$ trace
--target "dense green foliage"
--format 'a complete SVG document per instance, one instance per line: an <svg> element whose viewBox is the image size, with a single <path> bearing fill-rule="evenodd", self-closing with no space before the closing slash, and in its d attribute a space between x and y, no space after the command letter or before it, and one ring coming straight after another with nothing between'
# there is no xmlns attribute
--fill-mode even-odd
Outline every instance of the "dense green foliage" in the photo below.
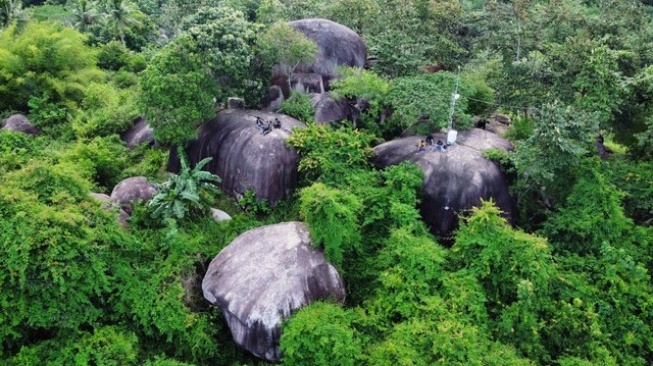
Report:
<svg viewBox="0 0 653 366"><path fill-rule="evenodd" d="M21 112L42 131L40 137L0 130L0 365L137 365L160 366L221 365L268 365L237 348L219 310L202 299L201 281L210 260L237 235L261 225L297 220L307 223L313 243L338 269L346 285L346 303L317 302L296 312L284 323L280 346L287 365L524 365L648 365L653 363L653 96L653 2L630 0L438 0L169 0L78 0L74 1L0 0L0 120ZM164 175L169 149L146 146L127 148L118 137L144 115L160 143L180 143L194 137L197 124L213 117L229 96L244 97L248 107L256 108L267 89L273 65L282 63L290 75L297 63L315 58L316 44L289 28L287 21L310 17L330 18L357 31L368 44L369 69L340 69L341 78L330 85L335 96L345 98L354 118L331 126L314 125L310 96L293 93L280 110L308 124L287 140L299 157L299 186L295 195L272 206L250 191L237 201L215 192L217 177L185 162L179 175ZM511 116L511 126L493 125L514 142L515 151L486 151L508 177L520 211L513 228L490 200L468 213L446 247L430 234L418 211L424 174L416 165L403 164L380 170L371 164L373 145L406 134L437 132L448 124L452 94L458 81L459 98L452 118L455 129L471 128L473 115L485 118L496 112ZM90 192L109 193L121 179L140 175L160 183L161 191L149 205L136 205L126 226L120 227L117 209L92 198ZM206 214L208 206L226 210L234 220L218 224ZM613 154L599 160L595 145L600 133Z"/></svg>

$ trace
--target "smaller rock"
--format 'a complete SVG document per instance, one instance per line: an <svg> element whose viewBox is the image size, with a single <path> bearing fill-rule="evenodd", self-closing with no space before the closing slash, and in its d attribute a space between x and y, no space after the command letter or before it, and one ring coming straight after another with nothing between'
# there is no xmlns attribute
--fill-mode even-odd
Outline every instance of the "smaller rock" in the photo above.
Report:
<svg viewBox="0 0 653 366"><path fill-rule="evenodd" d="M492 118L496 121L503 124L508 125L512 124L511 123L511 119L508 116L500 114L494 114L490 117Z"/></svg>
<svg viewBox="0 0 653 366"><path fill-rule="evenodd" d="M91 192L90 196L99 201L103 203L102 209L109 211L118 211L117 221L122 228L127 228L128 224L129 215L116 203L109 196L105 194Z"/></svg>
<svg viewBox="0 0 653 366"><path fill-rule="evenodd" d="M270 89L267 94L263 99L262 104L267 107L262 109L263 111L272 112L279 110L280 107L284 100L285 100L282 88L277 85L273 85Z"/></svg>
<svg viewBox="0 0 653 366"><path fill-rule="evenodd" d="M232 220L231 216L225 212L214 208L211 208L211 214L215 221L217 222L228 221Z"/></svg>
<svg viewBox="0 0 653 366"><path fill-rule="evenodd" d="M153 145L155 142L153 133L153 129L148 125L144 117L140 117L135 120L134 125L127 131L121 135L121 138L126 144L130 149L138 145L144 144Z"/></svg>
<svg viewBox="0 0 653 366"><path fill-rule="evenodd" d="M20 132L25 133L31 135L37 135L40 133L39 129L30 122L27 117L21 114L15 114L4 120L2 129L4 129L15 132Z"/></svg>
<svg viewBox="0 0 653 366"><path fill-rule="evenodd" d="M317 124L326 124L347 119L349 116L349 108L347 102L344 98L339 100L334 100L329 93L324 93L320 94L317 94L313 96L311 101L314 109L315 120Z"/></svg>
<svg viewBox="0 0 653 366"><path fill-rule="evenodd" d="M157 192L159 190L143 176L138 176L125 179L115 186L110 197L114 202L118 203L127 214L131 215L133 209L132 204L136 202L145 202L151 200Z"/></svg>
<svg viewBox="0 0 653 366"><path fill-rule="evenodd" d="M227 108L230 109L244 109L245 107L245 102L243 98L233 97L229 97L227 101Z"/></svg>

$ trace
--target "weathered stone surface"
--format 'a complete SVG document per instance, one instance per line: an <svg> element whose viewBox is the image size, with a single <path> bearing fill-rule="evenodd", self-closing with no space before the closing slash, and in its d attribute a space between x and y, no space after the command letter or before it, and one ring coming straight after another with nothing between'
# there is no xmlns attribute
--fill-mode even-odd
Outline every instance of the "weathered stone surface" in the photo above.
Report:
<svg viewBox="0 0 653 366"><path fill-rule="evenodd" d="M293 73L289 78L291 90L296 92L309 94L310 93L324 93L324 86L323 81L321 75L314 73Z"/></svg>
<svg viewBox="0 0 653 366"><path fill-rule="evenodd" d="M4 129L15 132L20 132L32 135L37 135L40 133L39 129L30 122L27 117L21 114L15 114L4 120L2 129Z"/></svg>
<svg viewBox="0 0 653 366"><path fill-rule="evenodd" d="M494 113L490 118L495 120L497 122L502 124L509 125L511 124L511 120L509 116Z"/></svg>
<svg viewBox="0 0 653 366"><path fill-rule="evenodd" d="M245 101L243 98L235 97L229 97L227 101L227 108L232 109L244 109L245 107Z"/></svg>
<svg viewBox="0 0 653 366"><path fill-rule="evenodd" d="M127 228L128 224L129 215L116 203L108 195L99 193L91 192L90 196L99 201L103 203L102 209L109 211L117 211L118 215L117 216L117 221L122 228Z"/></svg>
<svg viewBox="0 0 653 366"><path fill-rule="evenodd" d="M231 330L233 338L238 345L259 357L272 361L279 361L281 356L278 344L281 331L280 327L283 320L289 317L293 311L321 299L332 299L342 302L345 298L345 287L336 269L324 260L322 252L312 247L308 229L302 222L287 222L257 228L243 233L218 254L212 261L202 283L203 296L211 303L220 307Z"/></svg>
<svg viewBox="0 0 653 366"><path fill-rule="evenodd" d="M264 98L262 102L263 107L262 110L264 111L273 112L278 110L285 99L283 89L278 85L272 85L269 90L267 94ZM290 91L286 94L286 95L290 95ZM285 79L285 80L287 84L287 79ZM287 89L289 90L289 85Z"/></svg>
<svg viewBox="0 0 653 366"><path fill-rule="evenodd" d="M212 216L216 222L228 221L232 220L232 217L227 213L221 210L216 209L211 207L210 211Z"/></svg>
<svg viewBox="0 0 653 366"><path fill-rule="evenodd" d="M329 93L323 93L321 94L317 94L312 97L312 104L314 108L315 118L316 123L321 124L327 124L333 122L340 121L348 118L350 111L347 101L344 99L337 100L333 99Z"/></svg>
<svg viewBox="0 0 653 366"><path fill-rule="evenodd" d="M110 197L114 202L118 203L127 214L131 215L132 209L133 209L132 204L136 202L146 202L152 199L157 192L159 190L143 176L138 176L136 177L132 177L122 180L119 184L114 187Z"/></svg>
<svg viewBox="0 0 653 366"><path fill-rule="evenodd" d="M140 117L135 120L134 125L128 130L121 135L121 140L125 142L128 147L132 148L142 144L153 145L155 142L153 133L153 129L148 125L144 117Z"/></svg>
<svg viewBox="0 0 653 366"><path fill-rule="evenodd" d="M279 91L286 100L290 95L290 90L314 93L321 93L329 90L329 86L332 80L339 77L337 66L363 67L366 65L367 49L365 42L359 35L347 27L326 19L313 18L293 21L288 23L294 29L303 33L317 45L318 53L315 60L310 63L301 63L297 65L289 65L279 64L274 67L271 83L279 89L269 91L267 96L263 98L262 104L265 110L273 111L272 103L279 98Z"/></svg>
<svg viewBox="0 0 653 366"><path fill-rule="evenodd" d="M348 27L326 19L313 18L293 21L288 23L294 29L303 33L310 39L315 42L318 47L318 54L315 61L311 63L301 63L295 67L294 72L301 73L316 73L322 76L325 88L327 91L331 80L338 77L337 67L343 65L354 67L364 67L367 59L367 48L363 39L356 33Z"/></svg>
<svg viewBox="0 0 653 366"><path fill-rule="evenodd" d="M383 167L409 161L418 165L425 174L420 211L423 219L433 233L442 236L450 234L458 225L458 215L480 204L481 199L486 200L493 199L498 207L504 211L506 218L511 219L516 212L516 205L509 193L508 186L502 173L496 165L482 156L483 151L492 148L511 150L512 144L493 133L479 129L459 132L456 145L449 147L446 152L433 151L429 148L424 152L417 152L417 144L425 136L413 136L391 141L375 147L375 165ZM435 141L439 140L446 141L446 134L434 134Z"/></svg>
<svg viewBox="0 0 653 366"><path fill-rule="evenodd" d="M292 127L305 128L304 124L286 115L252 110L232 110L228 109L219 112L215 119L205 123L198 129L198 139L186 144L185 149L190 164L194 165L206 157L214 158L204 168L220 177L223 190L235 197L239 197L249 190L254 190L258 199L267 199L271 204L288 197L296 186L298 158L297 153L288 146L285 141L291 134ZM273 128L264 136L256 126L256 117L261 118L266 125L278 118L281 123L281 128ZM178 172L180 168L179 159L173 147L167 169L172 172Z"/></svg>

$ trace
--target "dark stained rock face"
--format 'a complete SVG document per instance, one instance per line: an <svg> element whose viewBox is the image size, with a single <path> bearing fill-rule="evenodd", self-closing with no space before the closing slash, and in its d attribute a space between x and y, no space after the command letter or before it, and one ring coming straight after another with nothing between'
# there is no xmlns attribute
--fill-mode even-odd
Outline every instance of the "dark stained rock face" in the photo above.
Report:
<svg viewBox="0 0 653 366"><path fill-rule="evenodd" d="M324 86L323 81L321 75L314 73L306 74L308 73L293 73L289 79L290 86L292 90L297 92L304 93L324 93Z"/></svg>
<svg viewBox="0 0 653 366"><path fill-rule="evenodd" d="M512 144L493 133L479 129L459 132L456 144L448 148L446 152L432 151L428 145L424 152L417 152L417 143L426 136L415 136L394 140L380 145L374 148L376 154L375 163L380 168L409 161L418 165L425 174L420 211L423 219L433 234L443 236L450 234L458 225L458 215L463 214L469 209L480 205L480 200L493 199L498 207L502 210L509 221L516 212L516 205L509 193L508 185L502 173L496 165L482 156L483 151L492 148L511 150ZM446 143L446 134L434 134L435 141L441 140Z"/></svg>
<svg viewBox="0 0 653 366"><path fill-rule="evenodd" d="M139 117L131 128L121 135L121 139L125 142L128 147L132 148L142 144L153 145L155 141L154 139L153 130L146 122L145 118Z"/></svg>
<svg viewBox="0 0 653 366"><path fill-rule="evenodd" d="M336 100L328 93L324 93L320 94L317 94L313 96L311 101L314 109L315 119L316 123L321 124L325 124L346 119L349 117L350 110L347 101L344 99Z"/></svg>
<svg viewBox="0 0 653 366"><path fill-rule="evenodd" d="M2 129L4 129L15 132L20 132L32 135L37 135L40 133L39 129L30 122L27 117L21 114L15 114L6 119L3 123Z"/></svg>
<svg viewBox="0 0 653 366"><path fill-rule="evenodd" d="M152 199L158 190L155 186L148 181L145 177L141 176L128 178L123 180L117 185L113 189L110 197L114 202L118 203L127 214L131 215L132 209L132 204L136 202L146 202Z"/></svg>
<svg viewBox="0 0 653 366"><path fill-rule="evenodd" d="M324 260L322 252L312 247L308 229L302 222L287 222L257 228L241 234L212 260L202 283L203 296L211 303L220 307L230 328L235 342L241 347L259 357L272 361L280 361L279 341L282 321L290 316L292 312L317 300L330 299L343 302L345 298L345 291L343 283L336 269Z"/></svg>
<svg viewBox="0 0 653 366"><path fill-rule="evenodd" d="M260 111L236 109L228 109L219 112L215 119L205 123L198 129L198 139L186 144L185 149L191 167L206 157L214 158L203 168L221 177L223 190L235 197L241 196L248 190L254 190L258 199L267 199L272 205L281 199L289 197L297 182L298 154L287 145L285 140L290 136L292 128L305 128L304 124L286 115ZM269 133L263 134L256 126L257 117L261 118L265 126L277 118L281 124L280 128L271 127ZM180 168L179 159L173 147L167 169L172 172L178 172Z"/></svg>

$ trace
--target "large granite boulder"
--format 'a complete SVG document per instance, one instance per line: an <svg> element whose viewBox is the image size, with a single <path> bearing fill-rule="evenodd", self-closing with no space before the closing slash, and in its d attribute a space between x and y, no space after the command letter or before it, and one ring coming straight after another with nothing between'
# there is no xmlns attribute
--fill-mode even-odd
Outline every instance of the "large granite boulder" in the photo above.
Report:
<svg viewBox="0 0 653 366"><path fill-rule="evenodd" d="M147 123L145 118L140 117L135 120L134 125L128 130L121 135L121 140L130 148L143 144L152 145L155 143L153 132L153 130Z"/></svg>
<svg viewBox="0 0 653 366"><path fill-rule="evenodd" d="M312 247L308 228L301 222L287 222L257 228L246 232L237 237L213 259L202 282L203 295L209 302L220 307L235 340L239 346L257 356L272 361L280 361L279 339L281 332L281 323L290 316L292 312L317 300L330 299L343 302L345 298L345 287L336 269L324 259L322 252Z"/></svg>
<svg viewBox="0 0 653 366"><path fill-rule="evenodd" d="M326 19L313 18L293 21L288 23L292 28L303 33L306 37L314 42L318 48L318 53L315 60L310 63L301 63L297 65L288 65L280 64L274 67L272 80L272 85L279 87L270 92L264 99L262 103L266 110L273 110L271 105L280 98L279 92L283 93L281 97L287 99L291 90L314 93L321 93L328 90L333 79L339 77L337 66L364 67L367 59L367 48L365 42L357 33L345 26Z"/></svg>
<svg viewBox="0 0 653 366"><path fill-rule="evenodd" d="M290 136L293 128L305 128L304 124L295 119L285 115L261 111L238 109L228 109L219 112L216 118L203 124L198 130L198 139L186 144L185 149L190 164L194 165L206 157L214 158L203 168L221 177L221 188L235 198L242 197L247 190L253 190L256 194L257 199L266 199L272 204L290 196L297 183L298 154L287 145L285 140ZM263 134L257 127L257 117L261 119L265 125L277 119L281 122L280 128L271 128L269 133ZM172 148L167 169L172 172L179 172L180 164L175 148Z"/></svg>
<svg viewBox="0 0 653 366"><path fill-rule="evenodd" d="M131 215L133 208L133 203L140 202L146 202L152 199L159 190L143 176L138 176L136 177L131 177L123 180L114 187L110 196L111 200L119 204L124 211L129 215Z"/></svg>
<svg viewBox="0 0 653 366"><path fill-rule="evenodd" d="M508 141L493 133L476 128L471 130L459 132L456 144L448 148L446 152L434 151L427 147L426 151L417 152L417 144L425 136L414 136L390 141L375 147L375 163L379 168L410 161L419 166L425 175L420 207L421 216L434 235L447 236L458 226L458 215L463 214L469 209L480 205L480 200L493 200L504 213L505 217L510 220L516 212L516 205L509 193L508 183L497 165L483 157L483 151L493 148L511 151L512 146ZM445 134L434 134L435 141L447 141Z"/></svg>
<svg viewBox="0 0 653 366"><path fill-rule="evenodd" d="M15 132L20 132L31 135L37 135L40 133L39 129L30 122L27 117L21 114L15 114L7 118L3 123L3 129Z"/></svg>

